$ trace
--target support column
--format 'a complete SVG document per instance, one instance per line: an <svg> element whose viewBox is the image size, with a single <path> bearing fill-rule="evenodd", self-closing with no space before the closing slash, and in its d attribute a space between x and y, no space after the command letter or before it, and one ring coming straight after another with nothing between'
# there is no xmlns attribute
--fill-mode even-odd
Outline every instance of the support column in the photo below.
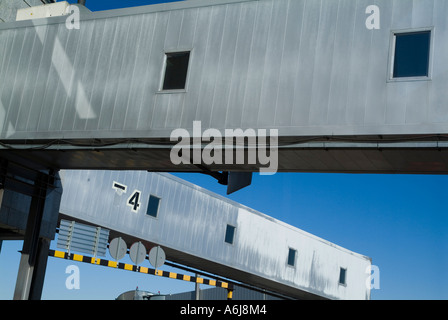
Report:
<svg viewBox="0 0 448 320"><path fill-rule="evenodd" d="M1 208L3 199L4 189L0 189L0 210ZM0 240L0 253L1 255L2 244L3 240L1 238ZM3 186L3 184L1 181L1 185Z"/></svg>
<svg viewBox="0 0 448 320"><path fill-rule="evenodd" d="M37 255L34 267L30 290L28 299L33 300L40 300L41 298L44 282L47 264L50 245L50 240L45 238L40 238L39 241Z"/></svg>
<svg viewBox="0 0 448 320"><path fill-rule="evenodd" d="M195 285L195 300L200 300L200 287L199 283L196 282ZM197 278L200 276L197 274L195 274L195 277Z"/></svg>
<svg viewBox="0 0 448 320"><path fill-rule="evenodd" d="M29 260L30 259L29 255L22 252L17 279L16 281L16 285L13 298L15 300L27 300L29 296L29 292L32 278L33 270L34 269L32 265L30 265Z"/></svg>
<svg viewBox="0 0 448 320"><path fill-rule="evenodd" d="M47 185L49 181L46 181L44 174L39 174L34 185L34 191L31 202L27 222L22 252L13 300L26 300L30 299L31 285L34 280L40 282L33 273L40 267L36 265L40 243L39 238L47 191ZM35 292L34 296L39 295Z"/></svg>

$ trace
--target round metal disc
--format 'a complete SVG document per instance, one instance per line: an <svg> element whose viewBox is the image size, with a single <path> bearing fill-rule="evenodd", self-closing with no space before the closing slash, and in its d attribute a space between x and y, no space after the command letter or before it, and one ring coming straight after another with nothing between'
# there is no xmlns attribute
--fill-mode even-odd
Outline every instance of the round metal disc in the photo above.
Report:
<svg viewBox="0 0 448 320"><path fill-rule="evenodd" d="M127 246L124 240L120 237L116 238L115 238L110 242L109 247L109 252L112 258L116 260L119 260L123 258L127 252Z"/></svg>
<svg viewBox="0 0 448 320"><path fill-rule="evenodd" d="M154 268L158 268L162 266L165 262L166 256L164 250L159 246L152 248L149 253L149 261Z"/></svg>
<svg viewBox="0 0 448 320"><path fill-rule="evenodd" d="M130 253L129 254L132 261L137 265L144 261L144 260L146 257L146 248L140 241L133 244L130 249Z"/></svg>

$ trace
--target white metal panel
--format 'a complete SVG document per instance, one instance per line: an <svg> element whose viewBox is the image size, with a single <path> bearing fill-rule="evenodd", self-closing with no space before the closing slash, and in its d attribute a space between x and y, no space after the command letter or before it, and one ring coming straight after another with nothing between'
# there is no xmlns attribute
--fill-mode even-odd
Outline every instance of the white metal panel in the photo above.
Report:
<svg viewBox="0 0 448 320"><path fill-rule="evenodd" d="M447 51L443 36L446 31L445 13L448 9L442 1L379 0L375 3L381 10L381 30L368 30L365 25L367 17L365 10L370 3L365 0L275 0L214 2L210 5L195 1L95 13L83 16L80 30L67 30L63 18L43 19L30 25L24 21L0 26L0 39L3 49L1 76L10 80L2 86L1 100L6 113L4 123L12 123L15 138L34 136L59 138L64 137L90 138L92 130L102 137L156 137L156 132L163 132L165 136L175 127L191 128L193 120L201 120L204 127L223 128L256 128L279 127L281 135L294 135L444 133L442 127L426 124L446 123L444 106L447 99L445 91L434 89L444 86L447 64L441 59ZM414 82L387 82L391 30L434 27L434 72L432 81ZM165 50L192 50L186 93L159 94L159 88ZM79 111L81 103L88 104L88 113ZM435 118L429 110L439 110ZM3 138L9 126L3 125Z"/></svg>
<svg viewBox="0 0 448 320"><path fill-rule="evenodd" d="M16 19L18 21L22 20L26 20L56 16L66 15L68 13L67 9L70 4L66 1L60 1L60 2L43 5L37 6L31 6L27 8L18 9Z"/></svg>

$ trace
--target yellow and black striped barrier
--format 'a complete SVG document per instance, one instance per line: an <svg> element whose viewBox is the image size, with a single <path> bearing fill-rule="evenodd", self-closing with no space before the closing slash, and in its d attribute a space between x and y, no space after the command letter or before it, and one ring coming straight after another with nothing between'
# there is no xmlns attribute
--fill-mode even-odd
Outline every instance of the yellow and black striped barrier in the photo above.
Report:
<svg viewBox="0 0 448 320"><path fill-rule="evenodd" d="M197 277L159 270L125 263L81 255L79 254L68 254L67 252L55 250L49 250L49 256L69 260L98 265L114 268L131 271L147 274L164 277L186 281L217 287L228 289L228 300L232 299L233 288L233 284L216 280L208 279Z"/></svg>

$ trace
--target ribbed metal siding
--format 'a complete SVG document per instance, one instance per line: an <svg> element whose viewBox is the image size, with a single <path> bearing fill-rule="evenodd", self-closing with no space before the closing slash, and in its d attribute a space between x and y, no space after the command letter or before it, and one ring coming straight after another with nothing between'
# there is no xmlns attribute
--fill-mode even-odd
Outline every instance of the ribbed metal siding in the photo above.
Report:
<svg viewBox="0 0 448 320"><path fill-rule="evenodd" d="M207 6L199 2L189 1L162 7L145 7L94 14L81 21L81 30L66 30L64 18L48 19L49 25L35 22L36 26L26 27L27 23L3 24L0 31L0 79L6 79L1 85L2 137L75 137L79 138L102 137L147 137L168 136L173 127L191 128L193 120L201 120L204 128L277 127L283 135L446 133L448 96L445 91L448 67L444 58L448 55L446 20L448 5L445 0L379 0L374 2L381 10L381 30L367 30L365 8L372 3L366 0L259 0ZM427 27L434 27L433 81L387 82L391 30ZM191 61L186 93L158 94L165 50L192 49ZM156 12L157 8L170 9Z"/></svg>

